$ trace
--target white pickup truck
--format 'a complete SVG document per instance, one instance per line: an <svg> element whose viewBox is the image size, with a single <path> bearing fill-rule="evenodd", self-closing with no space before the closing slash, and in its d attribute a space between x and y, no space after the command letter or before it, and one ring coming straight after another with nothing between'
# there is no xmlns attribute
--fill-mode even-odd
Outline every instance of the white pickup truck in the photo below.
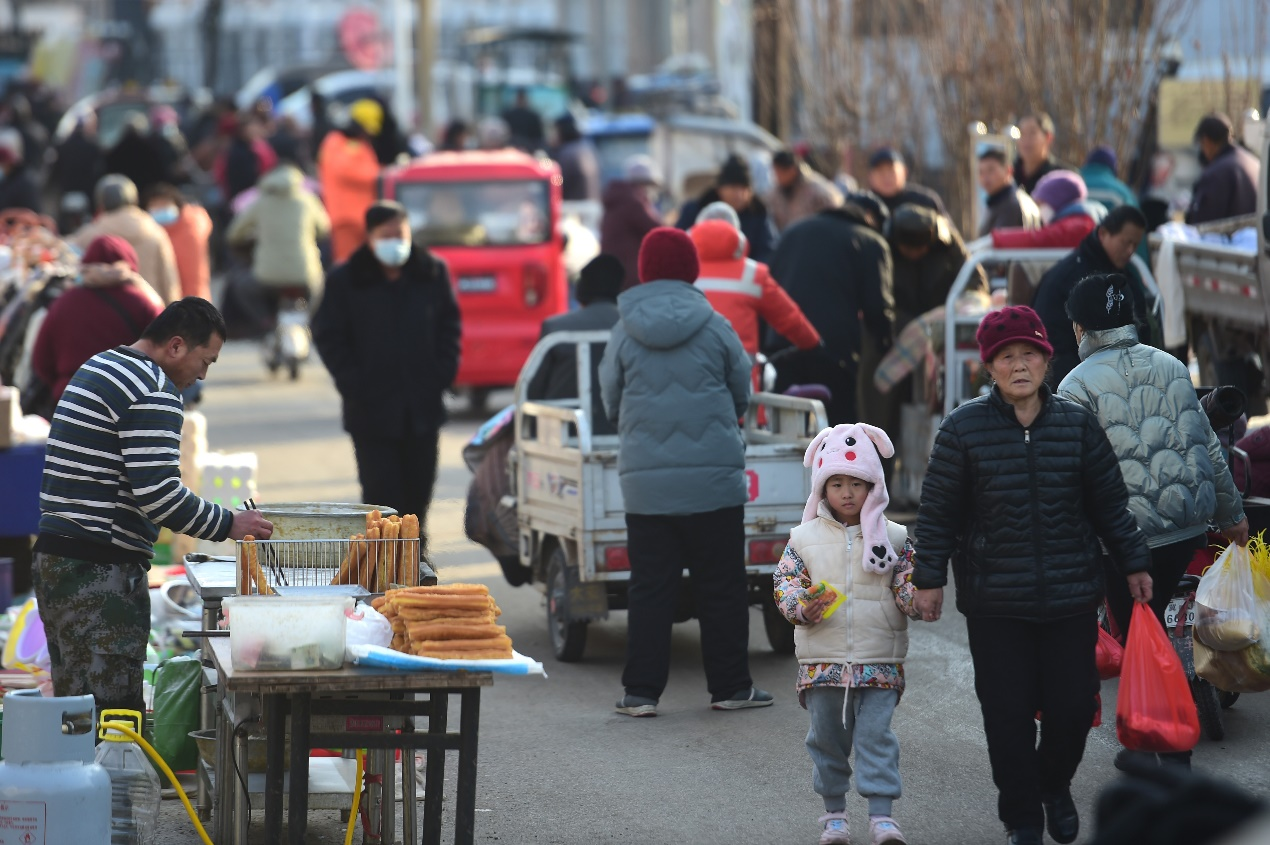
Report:
<svg viewBox="0 0 1270 845"><path fill-rule="evenodd" d="M568 663L582 659L589 622L607 618L611 610L625 609L630 576L624 507L618 471L619 439L616 434L596 434L592 425L592 344L607 343L609 332L560 332L541 340L526 362L516 386L515 446L509 461L518 522L520 561L532 570L533 584L546 593L548 621L555 657ZM821 401L761 393L753 396L744 423L749 501L745 508L746 561L751 603L762 606L768 639L775 651L789 653L793 647L792 628L776 609L772 597L772 576L793 528L800 523L811 479L801 460L812 438L828 424ZM556 401L528 401L525 390L553 347L576 343L580 398ZM676 621L686 621L694 616L687 588L682 593Z"/></svg>

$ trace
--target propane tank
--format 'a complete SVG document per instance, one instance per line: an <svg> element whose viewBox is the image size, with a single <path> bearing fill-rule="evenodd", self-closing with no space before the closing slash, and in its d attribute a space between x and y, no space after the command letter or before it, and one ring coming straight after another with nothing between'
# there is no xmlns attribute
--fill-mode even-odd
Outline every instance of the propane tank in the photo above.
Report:
<svg viewBox="0 0 1270 845"><path fill-rule="evenodd" d="M94 761L95 703L92 695L44 698L37 689L11 692L4 697L4 732L0 773L0 841L52 845L75 842L87 845L110 845L111 781L105 769Z"/></svg>

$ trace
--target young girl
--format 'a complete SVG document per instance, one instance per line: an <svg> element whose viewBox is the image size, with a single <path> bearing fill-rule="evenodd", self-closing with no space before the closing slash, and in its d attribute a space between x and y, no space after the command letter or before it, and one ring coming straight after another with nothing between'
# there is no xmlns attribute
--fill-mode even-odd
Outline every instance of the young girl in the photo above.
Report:
<svg viewBox="0 0 1270 845"><path fill-rule="evenodd" d="M881 461L895 451L886 433L864 423L823 430L809 446L803 464L812 468L812 487L801 525L794 529L774 578L777 606L795 626L799 701L809 712L811 726L805 743L815 765L814 788L824 799L820 845L849 843L845 796L852 771L848 758L854 744L857 791L868 800L870 837L873 844L906 842L891 814L893 801L901 796L898 742L891 729L891 718L904 687L903 662L908 648L907 618L916 618L910 581L914 551L904 526L886 520L884 511L889 502Z"/></svg>

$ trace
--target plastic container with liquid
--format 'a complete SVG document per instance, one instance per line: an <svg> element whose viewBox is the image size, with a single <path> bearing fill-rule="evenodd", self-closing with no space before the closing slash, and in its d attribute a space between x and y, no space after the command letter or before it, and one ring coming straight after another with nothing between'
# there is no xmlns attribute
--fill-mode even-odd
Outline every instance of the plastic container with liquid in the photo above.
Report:
<svg viewBox="0 0 1270 845"><path fill-rule="evenodd" d="M347 612L353 608L354 599L344 596L239 596L225 598L222 605L229 618L231 662L235 670L284 671L337 670L343 667Z"/></svg>
<svg viewBox="0 0 1270 845"><path fill-rule="evenodd" d="M97 747L95 759L109 774L111 782L111 845L153 845L161 798L159 777L139 745L123 734L106 728L104 724L113 721L124 721L140 735L143 728L143 718L137 711L111 709L100 712L99 738L103 741Z"/></svg>

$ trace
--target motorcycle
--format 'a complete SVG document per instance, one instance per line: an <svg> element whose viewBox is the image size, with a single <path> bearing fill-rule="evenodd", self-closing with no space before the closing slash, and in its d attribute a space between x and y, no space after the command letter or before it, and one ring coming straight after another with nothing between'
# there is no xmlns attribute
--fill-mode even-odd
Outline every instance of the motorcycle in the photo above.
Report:
<svg viewBox="0 0 1270 845"><path fill-rule="evenodd" d="M312 344L309 322L308 290L287 288L279 291L279 305L275 327L263 340L262 351L266 365L272 375L276 375L284 366L291 381L298 380L301 366L311 357Z"/></svg>

